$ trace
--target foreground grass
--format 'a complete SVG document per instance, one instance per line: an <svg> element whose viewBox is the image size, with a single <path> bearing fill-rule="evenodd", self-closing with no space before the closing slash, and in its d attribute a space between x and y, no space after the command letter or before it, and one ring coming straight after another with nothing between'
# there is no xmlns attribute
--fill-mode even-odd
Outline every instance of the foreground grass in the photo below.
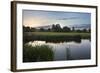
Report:
<svg viewBox="0 0 100 73"><path fill-rule="evenodd" d="M26 44L24 44L23 49L23 62L32 62L45 61L52 61L53 60L53 56L54 54L52 50L52 47L50 47L47 45L38 45L34 46Z"/></svg>

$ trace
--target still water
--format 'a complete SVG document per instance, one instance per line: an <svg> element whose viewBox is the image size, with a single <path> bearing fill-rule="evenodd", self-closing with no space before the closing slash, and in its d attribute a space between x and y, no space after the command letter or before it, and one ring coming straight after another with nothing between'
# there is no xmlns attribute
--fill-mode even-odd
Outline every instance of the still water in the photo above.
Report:
<svg viewBox="0 0 100 73"><path fill-rule="evenodd" d="M85 39L81 39L81 42L77 42L73 41L67 42L55 43L51 42L41 41L35 40L37 41L31 41L26 44L28 44L33 46L38 45L47 45L51 46L54 53L54 61L63 60L77 60L86 59L90 59L91 57L91 44L90 40Z"/></svg>

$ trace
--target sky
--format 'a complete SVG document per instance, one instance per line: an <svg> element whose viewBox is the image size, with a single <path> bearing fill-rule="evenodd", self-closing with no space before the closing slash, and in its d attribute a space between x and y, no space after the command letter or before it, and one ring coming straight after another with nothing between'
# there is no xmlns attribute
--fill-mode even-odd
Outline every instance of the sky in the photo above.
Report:
<svg viewBox="0 0 100 73"><path fill-rule="evenodd" d="M76 25L80 26L84 24L85 25L90 25L91 23L91 14L89 13L84 13L80 12L82 13L78 12L68 12L54 11L47 11L33 10L23 10L23 25L25 26L34 27L45 26L55 24L60 24L61 26L62 27L67 26L71 27L69 26L75 26Z"/></svg>

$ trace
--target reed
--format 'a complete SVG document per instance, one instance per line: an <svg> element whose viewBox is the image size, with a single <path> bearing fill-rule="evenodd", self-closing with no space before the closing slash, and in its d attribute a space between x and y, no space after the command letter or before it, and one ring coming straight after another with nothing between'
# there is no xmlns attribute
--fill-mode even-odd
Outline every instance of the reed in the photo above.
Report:
<svg viewBox="0 0 100 73"><path fill-rule="evenodd" d="M47 45L37 45L33 46L28 44L24 44L23 49L23 62L32 62L45 61L52 61L54 56L54 54L52 49L53 48Z"/></svg>

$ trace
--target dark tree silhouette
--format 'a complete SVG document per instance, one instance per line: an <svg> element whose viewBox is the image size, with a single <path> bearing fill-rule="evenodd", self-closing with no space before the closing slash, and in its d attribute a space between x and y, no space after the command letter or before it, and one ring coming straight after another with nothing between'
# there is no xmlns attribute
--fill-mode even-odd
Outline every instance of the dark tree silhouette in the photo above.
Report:
<svg viewBox="0 0 100 73"><path fill-rule="evenodd" d="M45 31L45 29L44 28L40 28L40 31Z"/></svg>
<svg viewBox="0 0 100 73"><path fill-rule="evenodd" d="M46 30L50 32L52 30L49 28Z"/></svg>
<svg viewBox="0 0 100 73"><path fill-rule="evenodd" d="M56 24L55 26L53 23L52 27L52 31L56 32L60 32L62 30L60 24Z"/></svg>
<svg viewBox="0 0 100 73"><path fill-rule="evenodd" d="M75 31L77 32L81 32L83 31L79 29L77 30Z"/></svg>
<svg viewBox="0 0 100 73"><path fill-rule="evenodd" d="M72 31L75 31L75 27L72 27Z"/></svg>
<svg viewBox="0 0 100 73"><path fill-rule="evenodd" d="M60 24L56 24L56 29L54 29L58 32L61 32L61 28Z"/></svg>
<svg viewBox="0 0 100 73"><path fill-rule="evenodd" d="M30 31L33 32L37 30L35 28L31 28Z"/></svg>
<svg viewBox="0 0 100 73"><path fill-rule="evenodd" d="M26 32L30 32L30 27L27 27L23 26L23 31Z"/></svg>
<svg viewBox="0 0 100 73"><path fill-rule="evenodd" d="M52 27L52 31L56 31L56 25L53 24Z"/></svg>
<svg viewBox="0 0 100 73"><path fill-rule="evenodd" d="M87 32L87 28L86 30L84 27L83 32Z"/></svg>
<svg viewBox="0 0 100 73"><path fill-rule="evenodd" d="M63 26L63 32L67 32L71 31L69 27L65 26L64 28Z"/></svg>
<svg viewBox="0 0 100 73"><path fill-rule="evenodd" d="M88 32L91 32L91 29L89 27Z"/></svg>

